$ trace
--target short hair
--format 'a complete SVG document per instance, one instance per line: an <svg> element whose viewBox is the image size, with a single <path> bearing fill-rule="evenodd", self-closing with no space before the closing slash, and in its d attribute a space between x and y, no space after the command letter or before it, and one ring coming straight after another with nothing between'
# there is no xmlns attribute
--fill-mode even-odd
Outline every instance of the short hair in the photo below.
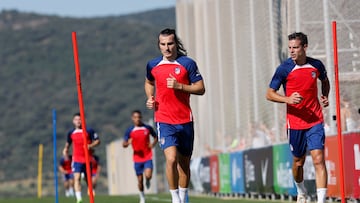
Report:
<svg viewBox="0 0 360 203"><path fill-rule="evenodd" d="M140 114L141 115L142 115L141 111L136 109L137 110L133 110L131 114L132 115L136 113Z"/></svg>
<svg viewBox="0 0 360 203"><path fill-rule="evenodd" d="M81 116L79 112L76 113L75 114L74 112L73 117L77 116Z"/></svg>
<svg viewBox="0 0 360 203"><path fill-rule="evenodd" d="M297 39L300 40L300 43L303 47L306 43L307 46L308 42L307 35L301 32L295 32L289 35L288 36L288 40L293 40Z"/></svg>
<svg viewBox="0 0 360 203"><path fill-rule="evenodd" d="M170 35L174 35L174 39L176 44L177 52L178 54L186 56L187 55L187 51L184 47L181 41L177 35L176 36L176 32L175 29L166 28L161 31L160 31L159 35L164 35L166 36ZM158 40L158 44L160 43Z"/></svg>

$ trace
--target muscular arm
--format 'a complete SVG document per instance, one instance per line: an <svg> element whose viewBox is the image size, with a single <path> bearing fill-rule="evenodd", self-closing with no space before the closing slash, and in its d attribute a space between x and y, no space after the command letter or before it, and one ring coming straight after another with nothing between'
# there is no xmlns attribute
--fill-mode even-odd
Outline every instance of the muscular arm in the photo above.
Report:
<svg viewBox="0 0 360 203"><path fill-rule="evenodd" d="M294 104L299 104L302 100L303 99L301 95L300 94L296 92L292 93L289 97L282 95L278 94L277 91L271 88L268 88L266 96L266 98L270 101L281 103Z"/></svg>
<svg viewBox="0 0 360 203"><path fill-rule="evenodd" d="M89 150L91 148L93 148L99 145L100 143L100 139L95 139L97 140L93 140L91 144L88 145Z"/></svg>
<svg viewBox="0 0 360 203"><path fill-rule="evenodd" d="M176 78L171 75L169 76L171 77L167 78L167 86L168 88L172 88L176 90L183 91L191 94L202 95L205 93L205 88L203 80L200 80L189 85L187 84L179 83L176 79Z"/></svg>
<svg viewBox="0 0 360 203"><path fill-rule="evenodd" d="M148 109L153 109L155 104L154 95L155 86L154 88L154 82L149 80L146 77L144 86L146 97L147 95L147 100L146 105Z"/></svg>
<svg viewBox="0 0 360 203"><path fill-rule="evenodd" d="M126 148L131 144L131 139L127 140L124 140L122 144L123 147Z"/></svg>
<svg viewBox="0 0 360 203"><path fill-rule="evenodd" d="M154 138L153 136L153 141L150 145L150 149L151 148L155 147L158 142L158 138L156 135Z"/></svg>
<svg viewBox="0 0 360 203"><path fill-rule="evenodd" d="M66 174L66 172L64 168L62 168L64 167L60 165L58 168L61 173Z"/></svg>
<svg viewBox="0 0 360 203"><path fill-rule="evenodd" d="M320 98L320 102L322 103L323 107L327 107L329 104L328 96L330 89L330 84L328 78L325 79L321 81L321 86L322 96Z"/></svg>
<svg viewBox="0 0 360 203"><path fill-rule="evenodd" d="M68 153L70 145L68 142L66 142L63 150L63 154L64 156L68 156Z"/></svg>
<svg viewBox="0 0 360 203"><path fill-rule="evenodd" d="M205 88L203 80L201 80L196 82L191 84L192 85L181 84L181 87L180 87L182 91L186 92L191 94L202 95L205 93Z"/></svg>
<svg viewBox="0 0 360 203"><path fill-rule="evenodd" d="M281 103L287 103L287 97L279 94L278 95L277 91L271 88L268 88L266 96L266 99L270 101Z"/></svg>
<svg viewBox="0 0 360 203"><path fill-rule="evenodd" d="M144 87L146 95L148 99L154 96L154 91L155 87L154 86L154 82L147 79L145 79L145 82Z"/></svg>
<svg viewBox="0 0 360 203"><path fill-rule="evenodd" d="M330 84L328 78L325 79L321 81L321 85L322 95L328 97L328 96L330 89Z"/></svg>

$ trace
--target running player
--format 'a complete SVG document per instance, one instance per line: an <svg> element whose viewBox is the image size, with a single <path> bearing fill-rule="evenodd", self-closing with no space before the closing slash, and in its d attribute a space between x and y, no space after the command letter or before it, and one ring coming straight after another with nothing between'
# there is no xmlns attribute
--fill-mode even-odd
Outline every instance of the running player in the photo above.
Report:
<svg viewBox="0 0 360 203"><path fill-rule="evenodd" d="M190 103L190 94L202 95L206 92L203 80L195 61L188 57L186 51L183 46L174 29L166 29L161 31L158 36L158 47L162 55L148 62L146 67L147 71L145 82L145 91L147 98L146 106L150 109L154 109L158 132L160 146L164 152L166 163L166 171L167 179L173 203L185 203L187 195L190 177L190 161L193 150L194 134L193 118ZM156 98L155 95L155 88L156 90Z"/></svg>
<svg viewBox="0 0 360 203"><path fill-rule="evenodd" d="M154 130L151 126L147 125L142 122L142 116L140 110L133 110L131 117L133 125L128 128L125 133L123 144L124 148L128 147L131 143L133 150L133 157L135 172L137 177L140 200L140 203L145 203L144 187L143 182L143 173L145 176L147 190L150 186L150 181L152 177L153 166L152 157L152 149L157 143L158 139ZM153 141L149 140L151 135L153 137Z"/></svg>
<svg viewBox="0 0 360 203"><path fill-rule="evenodd" d="M306 202L306 190L303 179L303 168L306 156L306 151L309 150L314 164L316 176L317 198L318 203L325 203L327 188L327 172L325 163L324 152L325 133L324 129L322 109L321 104L326 108L329 104L328 97L330 86L323 63L319 60L306 56L306 52L308 45L307 36L299 31L288 35L288 48L291 56L278 67L270 83L266 96L268 100L275 102L286 103L287 109L287 122L290 150L292 151L293 161L292 171L298 193L297 202L302 203ZM321 96L318 98L317 78L321 81ZM286 95L282 95L277 92L282 84Z"/></svg>
<svg viewBox="0 0 360 203"><path fill-rule="evenodd" d="M71 166L72 162L72 155L67 155L69 156L63 156L61 157L59 167L58 167L60 172L62 173L64 186L65 190L65 196L67 197L74 196L74 178Z"/></svg>
<svg viewBox="0 0 360 203"><path fill-rule="evenodd" d="M84 143L83 134L83 130L81 124L81 120L80 113L76 113L73 117L74 128L68 132L67 136L67 140L64 147L63 152L63 156L68 156L69 149L72 144L73 146L72 150L73 154L72 158L73 156L72 170L74 174L74 182L75 196L78 203L82 203L81 186L81 173L86 174L86 167L85 146L88 150L100 144L100 140L97 134L93 129L89 128L87 130L88 140L87 138L88 143Z"/></svg>

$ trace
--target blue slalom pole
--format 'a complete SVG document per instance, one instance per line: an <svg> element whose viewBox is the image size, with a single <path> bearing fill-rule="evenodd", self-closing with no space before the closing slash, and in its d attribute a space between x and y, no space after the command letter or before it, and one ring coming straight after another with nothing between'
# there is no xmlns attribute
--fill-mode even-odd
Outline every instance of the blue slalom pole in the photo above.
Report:
<svg viewBox="0 0 360 203"><path fill-rule="evenodd" d="M53 156L54 164L53 162L54 168L54 175L55 193L55 203L58 203L59 201L58 190L58 186L57 169L57 151L56 132L56 111L57 110L53 109Z"/></svg>

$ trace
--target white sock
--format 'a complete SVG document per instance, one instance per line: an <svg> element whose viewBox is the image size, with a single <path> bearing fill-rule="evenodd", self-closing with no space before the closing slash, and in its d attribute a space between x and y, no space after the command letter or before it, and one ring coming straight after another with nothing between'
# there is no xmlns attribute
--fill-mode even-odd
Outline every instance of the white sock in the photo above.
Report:
<svg viewBox="0 0 360 203"><path fill-rule="evenodd" d="M304 181L303 181L299 183L298 184L295 180L295 184L297 189L298 194L302 195L306 195L307 192L305 186L304 185Z"/></svg>
<svg viewBox="0 0 360 203"><path fill-rule="evenodd" d="M72 186L71 188L70 186L69 191L70 196L74 196L74 190Z"/></svg>
<svg viewBox="0 0 360 203"><path fill-rule="evenodd" d="M75 194L77 200L82 200L82 197L81 192L76 191Z"/></svg>
<svg viewBox="0 0 360 203"><path fill-rule="evenodd" d="M327 188L318 188L317 191L317 203L324 203L326 202L326 198Z"/></svg>
<svg viewBox="0 0 360 203"><path fill-rule="evenodd" d="M188 196L188 188L183 188L179 187L179 193L180 203L187 203L188 201L187 202Z"/></svg>
<svg viewBox="0 0 360 203"><path fill-rule="evenodd" d="M170 190L170 191L172 198L172 203L180 203L179 192L179 190L177 189L173 190Z"/></svg>
<svg viewBox="0 0 360 203"><path fill-rule="evenodd" d="M144 192L142 191L140 191L139 195L140 199L144 199L145 197Z"/></svg>

